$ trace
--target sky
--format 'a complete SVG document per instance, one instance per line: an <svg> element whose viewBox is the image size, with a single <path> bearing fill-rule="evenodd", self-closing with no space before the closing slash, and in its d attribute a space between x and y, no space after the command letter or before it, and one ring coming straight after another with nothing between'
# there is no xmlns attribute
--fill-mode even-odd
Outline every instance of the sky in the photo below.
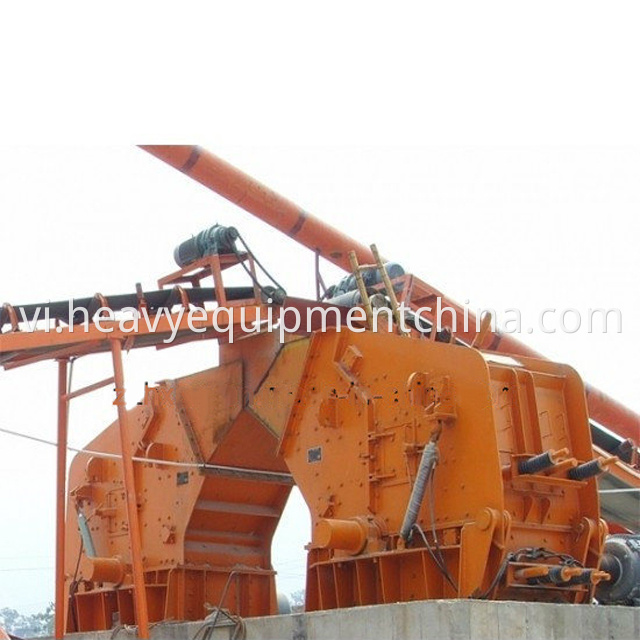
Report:
<svg viewBox="0 0 640 640"><path fill-rule="evenodd" d="M543 308L620 308L621 333L525 334L521 340L555 360L571 364L588 381L639 412L637 359L640 184L640 90L635 79L640 50L637 3L541 2L530 4L507 2L407 3L247 3L225 7L195 2L179 12L171 2L110 3L108 12L79 2L17 5L0 20L0 79L3 90L0 125L0 300L15 304L132 291L137 281L149 288L173 268L172 251L179 242L216 222L236 225L261 260L294 296L313 294L313 256L272 229L134 147L134 143L200 143L361 242L376 242L381 252L458 301L474 307L519 308L524 318L535 319ZM54 448L0 434L0 604L29 612L43 609L53 596L54 494ZM45 363L0 374L0 427L55 440L55 364ZM128 403L136 403L145 381L180 376L216 364L213 342L160 351L139 349L126 357ZM280 588L287 593L302 587L309 520L299 495L288 506L273 548ZM115 418L108 388L72 402L69 441L81 447ZM109 359L97 355L75 366L74 387L109 376ZM341 273L324 265L325 280L336 281Z"/></svg>

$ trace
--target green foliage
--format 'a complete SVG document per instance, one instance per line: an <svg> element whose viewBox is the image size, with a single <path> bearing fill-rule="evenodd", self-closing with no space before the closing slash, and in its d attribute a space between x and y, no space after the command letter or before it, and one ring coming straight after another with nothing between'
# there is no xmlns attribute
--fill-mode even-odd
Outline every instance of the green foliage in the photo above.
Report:
<svg viewBox="0 0 640 640"><path fill-rule="evenodd" d="M51 602L44 611L34 614L27 615L21 614L14 609L8 608L4 608L0 609L0 626L4 628L10 634L23 638L28 638L51 635L53 634L54 606Z"/></svg>

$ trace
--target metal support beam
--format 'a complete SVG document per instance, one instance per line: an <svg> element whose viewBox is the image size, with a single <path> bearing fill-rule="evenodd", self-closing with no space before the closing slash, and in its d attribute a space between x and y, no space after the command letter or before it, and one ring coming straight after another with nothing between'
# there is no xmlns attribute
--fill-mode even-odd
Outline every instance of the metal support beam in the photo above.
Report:
<svg viewBox="0 0 640 640"><path fill-rule="evenodd" d="M122 359L122 343L118 340L112 340L111 344L116 396L114 403L117 407L125 493L128 521L128 531L134 587L134 604L139 638L149 639L149 625L147 603L142 556L141 534L138 514L137 497L128 423L128 417L126 409L124 379Z"/></svg>
<svg viewBox="0 0 640 640"><path fill-rule="evenodd" d="M72 392L73 391L69 391L66 395L66 399L69 400L91 392L99 389L114 383L114 377L110 377L100 381L76 390Z"/></svg>
<svg viewBox="0 0 640 640"><path fill-rule="evenodd" d="M65 527L66 487L67 434L68 428L68 401L66 396L68 391L67 375L68 359L59 359L58 364L58 404L57 427L57 469L56 492L56 550L55 573L55 640L62 640L65 628Z"/></svg>

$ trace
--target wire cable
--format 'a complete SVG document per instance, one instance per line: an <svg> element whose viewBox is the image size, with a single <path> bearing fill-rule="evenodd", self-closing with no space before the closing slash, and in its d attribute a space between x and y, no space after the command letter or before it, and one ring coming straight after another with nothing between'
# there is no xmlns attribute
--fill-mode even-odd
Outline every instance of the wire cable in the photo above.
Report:
<svg viewBox="0 0 640 640"><path fill-rule="evenodd" d="M290 477L289 474L269 471L265 470L255 470L224 465L163 460L154 458L149 458L137 456L133 456L132 460L136 462L160 465L169 467L190 468L206 471L216 471L249 475L254 475L257 477L266 477L270 476L281 479L285 476ZM121 460L122 458L121 454L104 452L90 449L67 446L67 450L77 453L85 454L103 458ZM59 445L54 441L0 427L0 432L17 437L56 447Z"/></svg>
<svg viewBox="0 0 640 640"><path fill-rule="evenodd" d="M240 264L245 271L249 276L253 284L258 287L261 293L267 297L267 299L271 298L272 293L263 286L254 275L242 260L240 260ZM240 254L234 249L234 253L240 258Z"/></svg>
<svg viewBox="0 0 640 640"><path fill-rule="evenodd" d="M453 582L450 574L447 569L436 532L435 525L435 509L434 484L433 477L434 477L436 465L434 465L428 479L428 497L431 525L431 531L436 547L436 549L442 565L450 581Z"/></svg>
<svg viewBox="0 0 640 640"><path fill-rule="evenodd" d="M254 261L259 267L263 272L271 281L277 288L284 290L282 286L270 273L262 264L256 256L251 250L246 242L240 233L238 231L238 239L242 244L248 254L252 257Z"/></svg>
<svg viewBox="0 0 640 640"><path fill-rule="evenodd" d="M437 567L444 577L449 583L456 592L457 594L458 588L445 566L442 565L440 560L435 554L424 533L424 532L418 523L415 523L412 528L417 530L422 539L426 549L429 552Z"/></svg>
<svg viewBox="0 0 640 640"><path fill-rule="evenodd" d="M73 578L70 584L68 598L68 609L71 613L75 631L79 631L79 627L76 609L73 605L73 600L79 588L78 574L84 546L84 540L80 536L80 545L74 572Z"/></svg>
<svg viewBox="0 0 640 640"><path fill-rule="evenodd" d="M53 570L55 567L18 567L14 568L0 568L0 572L9 572L30 571L38 571Z"/></svg>
<svg viewBox="0 0 640 640"><path fill-rule="evenodd" d="M640 487L636 488L637 487L628 487L630 488L608 489L604 489L597 491L601 494L608 494L627 493L631 493L640 492Z"/></svg>

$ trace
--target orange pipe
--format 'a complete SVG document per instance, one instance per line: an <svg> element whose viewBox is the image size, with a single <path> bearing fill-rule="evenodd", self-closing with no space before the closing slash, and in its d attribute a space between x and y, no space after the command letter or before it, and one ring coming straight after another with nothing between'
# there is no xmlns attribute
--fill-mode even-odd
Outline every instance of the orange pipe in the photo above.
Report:
<svg viewBox="0 0 640 640"><path fill-rule="evenodd" d="M374 256L369 248L333 228L230 164L209 152L197 146L144 145L140 147L170 165L314 251L318 252L325 259L350 272L348 252L354 250L360 264L370 264L374 262Z"/></svg>
<svg viewBox="0 0 640 640"><path fill-rule="evenodd" d="M532 566L520 569L515 572L514 577L519 580L525 580L531 578L535 578L547 576L549 572L549 566L542 565L540 566Z"/></svg>
<svg viewBox="0 0 640 640"><path fill-rule="evenodd" d="M284 233L346 271L351 272L348 256L350 250L354 250L360 264L372 264L374 260L371 250L303 210L295 204L211 153L196 146L144 145L140 147L160 159ZM594 387L587 385L586 389L590 416L623 438L630 438L637 443L640 439L640 416ZM492 341L486 339L487 349L505 353L547 359L508 335L495 333ZM442 296L442 307L449 306L455 308L461 320L462 309L454 302ZM472 327L476 320L470 318ZM464 339L470 337L459 335Z"/></svg>
<svg viewBox="0 0 640 640"><path fill-rule="evenodd" d="M65 595L65 516L66 494L66 466L68 419L67 380L67 368L68 362L65 358L58 361L58 407L57 430L57 457L56 492L56 529L55 594L55 640L60 640L64 637L66 600Z"/></svg>
<svg viewBox="0 0 640 640"><path fill-rule="evenodd" d="M138 629L138 637L147 640L149 636L149 625L146 592L142 559L142 549L134 471L131 449L131 440L128 428L128 418L124 396L125 392L122 359L122 346L120 340L112 340L111 345L116 394L116 399L114 403L117 407L119 432L120 437L125 496L127 510L129 539L134 587L134 598L135 612Z"/></svg>

